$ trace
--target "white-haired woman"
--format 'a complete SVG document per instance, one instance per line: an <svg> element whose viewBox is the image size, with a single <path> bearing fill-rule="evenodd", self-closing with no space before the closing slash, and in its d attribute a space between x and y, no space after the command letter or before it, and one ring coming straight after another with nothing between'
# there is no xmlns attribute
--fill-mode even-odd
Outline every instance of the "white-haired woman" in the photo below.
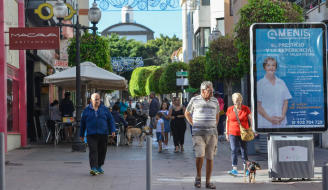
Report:
<svg viewBox="0 0 328 190"><path fill-rule="evenodd" d="M237 159L239 149L241 150L241 154L243 161L243 165L248 160L247 151L247 144L246 142L241 140L239 123L237 117L236 118L237 114L240 121L240 122L244 128L249 128L249 119L251 122L251 112L248 106L242 105L243 96L239 93L234 93L232 96L232 100L234 105L229 107L227 110L226 115L226 139L230 142L231 150L232 170L228 173L233 176L237 176L238 174L237 168L238 158Z"/></svg>

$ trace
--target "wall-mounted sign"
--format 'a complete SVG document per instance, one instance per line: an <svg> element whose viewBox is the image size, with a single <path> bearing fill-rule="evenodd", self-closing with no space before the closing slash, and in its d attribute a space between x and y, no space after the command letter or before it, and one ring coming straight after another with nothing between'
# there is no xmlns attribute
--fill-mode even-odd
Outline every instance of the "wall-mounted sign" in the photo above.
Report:
<svg viewBox="0 0 328 190"><path fill-rule="evenodd" d="M64 68L68 68L68 61L66 60L55 60L55 61L54 67Z"/></svg>
<svg viewBox="0 0 328 190"><path fill-rule="evenodd" d="M324 23L302 23L270 24L253 24L250 29L251 45L251 72L252 110L256 131L268 133L277 132L277 133L288 132L298 133L299 132L315 132L327 130L327 104L326 51L326 27Z"/></svg>
<svg viewBox="0 0 328 190"><path fill-rule="evenodd" d="M12 50L16 50L37 49L59 49L60 45L60 39L59 28L57 27L42 27L28 28L22 27L20 28L9 28L9 48Z"/></svg>

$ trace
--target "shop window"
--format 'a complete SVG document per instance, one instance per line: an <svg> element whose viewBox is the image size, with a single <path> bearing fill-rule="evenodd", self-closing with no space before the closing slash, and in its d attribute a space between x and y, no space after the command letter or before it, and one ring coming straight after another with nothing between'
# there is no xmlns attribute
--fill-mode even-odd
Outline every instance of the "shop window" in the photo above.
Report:
<svg viewBox="0 0 328 190"><path fill-rule="evenodd" d="M19 132L19 126L18 122L19 120L18 111L19 113L18 106L18 81L11 79L7 79L7 131L10 132Z"/></svg>
<svg viewBox="0 0 328 190"><path fill-rule="evenodd" d="M196 55L199 56L200 55L201 41L200 37L200 33L198 33L200 32L196 33L195 38L195 43Z"/></svg>
<svg viewBox="0 0 328 190"><path fill-rule="evenodd" d="M204 46L203 53L201 54L205 55L205 54L208 50L209 46L209 42L210 28L204 28Z"/></svg>
<svg viewBox="0 0 328 190"><path fill-rule="evenodd" d="M202 1L202 6L209 6L210 4L210 0L202 0L201 3Z"/></svg>
<svg viewBox="0 0 328 190"><path fill-rule="evenodd" d="M218 29L221 33L223 36L225 34L224 30L225 32L224 23L224 18L216 18L216 25Z"/></svg>

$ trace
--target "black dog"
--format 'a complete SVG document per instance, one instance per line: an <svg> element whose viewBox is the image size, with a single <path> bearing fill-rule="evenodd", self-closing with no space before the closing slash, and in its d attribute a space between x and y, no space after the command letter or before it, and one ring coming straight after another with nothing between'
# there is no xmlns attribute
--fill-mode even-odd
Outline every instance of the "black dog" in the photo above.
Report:
<svg viewBox="0 0 328 190"><path fill-rule="evenodd" d="M255 181L256 171L261 169L261 165L260 167L259 163L252 161L247 161L246 164L245 172L248 171L248 173L249 183L253 182L254 183Z"/></svg>

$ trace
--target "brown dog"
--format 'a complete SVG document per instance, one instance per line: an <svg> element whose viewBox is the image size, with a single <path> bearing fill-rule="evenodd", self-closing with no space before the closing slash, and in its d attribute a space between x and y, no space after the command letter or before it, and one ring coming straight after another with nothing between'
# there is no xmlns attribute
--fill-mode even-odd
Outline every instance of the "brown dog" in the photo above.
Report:
<svg viewBox="0 0 328 190"><path fill-rule="evenodd" d="M248 175L249 183L255 183L256 171L261 169L261 165L260 167L259 163L252 161L247 161L246 163L245 174L247 170L248 171Z"/></svg>
<svg viewBox="0 0 328 190"><path fill-rule="evenodd" d="M139 141L139 146L143 146L143 142L146 135L144 131L142 129L138 128L128 128L126 134L128 142L128 145L131 145L132 143L132 137L134 137L134 139L138 139Z"/></svg>

